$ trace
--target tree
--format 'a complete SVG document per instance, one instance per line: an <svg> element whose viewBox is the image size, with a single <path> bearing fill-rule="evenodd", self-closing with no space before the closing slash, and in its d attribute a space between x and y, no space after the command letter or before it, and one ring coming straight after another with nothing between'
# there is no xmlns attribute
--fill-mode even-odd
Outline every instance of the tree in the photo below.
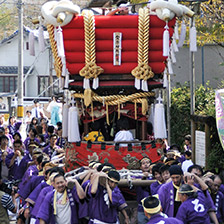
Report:
<svg viewBox="0 0 224 224"><path fill-rule="evenodd" d="M183 146L184 136L190 133L190 90L189 83L185 83L184 85L180 85L172 89L171 96L171 140L172 144L177 144ZM200 85L196 87L195 93L196 97L195 102L195 115L202 115L211 116L215 118L216 114L215 109L215 91L210 87L208 82L206 86ZM210 138L211 142L211 147L208 162L209 169L222 168L224 165L224 157L224 152L220 143L215 123L211 128L211 134ZM222 89L224 86L224 82L220 86Z"/></svg>

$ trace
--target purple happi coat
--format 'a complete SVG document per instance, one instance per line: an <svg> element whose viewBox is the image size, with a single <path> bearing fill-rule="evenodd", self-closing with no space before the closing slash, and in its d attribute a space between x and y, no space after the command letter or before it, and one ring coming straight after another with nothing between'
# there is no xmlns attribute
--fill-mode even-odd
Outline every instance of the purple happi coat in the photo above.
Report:
<svg viewBox="0 0 224 224"><path fill-rule="evenodd" d="M39 146L40 142L38 138L35 138L31 140L31 138L29 137L27 137L24 142L25 147L26 151L28 151L28 147L31 142L37 143Z"/></svg>
<svg viewBox="0 0 224 224"><path fill-rule="evenodd" d="M13 136L19 129L22 123L23 122L19 121L17 122L12 125L11 124L8 126L9 132L9 134Z"/></svg>
<svg viewBox="0 0 224 224"><path fill-rule="evenodd" d="M39 195L38 196L37 200L36 200L35 204L31 213L32 217L35 217L36 219L39 210L42 205L42 203L47 193L48 193L54 190L53 186L49 185L51 186L48 186L42 189Z"/></svg>
<svg viewBox="0 0 224 224"><path fill-rule="evenodd" d="M150 185L150 189L151 195L154 195L158 193L158 191L162 185L162 183L160 183L157 181L155 182Z"/></svg>
<svg viewBox="0 0 224 224"><path fill-rule="evenodd" d="M170 217L173 217L174 211L174 200L175 196L174 193L174 189L173 182L168 182L170 183L163 184L160 188L158 192L159 198L160 199L162 208L164 213Z"/></svg>
<svg viewBox="0 0 224 224"><path fill-rule="evenodd" d="M146 224L183 224L183 222L175 218L165 218L159 214L155 214L157 215L154 215L150 218L148 223Z"/></svg>
<svg viewBox="0 0 224 224"><path fill-rule="evenodd" d="M216 195L215 196L215 200L214 202L216 213L217 218L219 222L220 223L224 222L224 196L222 192L218 191Z"/></svg>
<svg viewBox="0 0 224 224"><path fill-rule="evenodd" d="M22 179L27 169L28 164L31 160L32 162L32 158L30 154L26 154L21 161L18 167L17 173L18 173L17 177L19 178L17 179Z"/></svg>
<svg viewBox="0 0 224 224"><path fill-rule="evenodd" d="M123 208L127 207L125 200L118 187L115 188L112 192L112 199L113 203L111 203L107 192L106 188L105 188L99 184L98 187L96 194L94 195L91 194L91 189L92 185L90 185L88 193L88 196L91 197L89 207L90 208L89 215L90 219L89 223L95 223L97 220L102 222L111 223L116 223L118 218L118 210L122 210Z"/></svg>
<svg viewBox="0 0 224 224"><path fill-rule="evenodd" d="M45 197L38 212L37 217L38 219L42 219L48 224L55 224L55 218L53 213L54 213L53 203L54 193L56 191L52 190L54 191L49 192ZM67 192L70 204L71 210L71 223L74 224L78 224L78 214L76 204L77 203L80 201L77 194L77 193L75 186L72 190L68 189Z"/></svg>
<svg viewBox="0 0 224 224"><path fill-rule="evenodd" d="M17 180L21 178L21 176L19 172L18 171L18 166L19 168L17 157L15 160L12 166L10 168L9 165L10 164L12 157L13 159L14 153L14 152L7 155L5 160L6 166L7 166L9 170L8 179L11 180ZM20 163L22 161L21 159Z"/></svg>
<svg viewBox="0 0 224 224"><path fill-rule="evenodd" d="M44 154L45 153L51 158L54 153L55 149L60 148L60 147L56 145L54 149L50 146L50 144L46 146L43 150Z"/></svg>
<svg viewBox="0 0 224 224"><path fill-rule="evenodd" d="M184 224L189 224L187 223L194 224L210 224L210 220L209 218L208 211L205 205L206 203L206 201L204 193L200 191L197 191L198 195L197 198L191 197L190 197L185 201L182 203L178 210L176 217L177 218L182 221L183 221Z"/></svg>
<svg viewBox="0 0 224 224"><path fill-rule="evenodd" d="M26 201L34 205L42 189L48 186L49 186L45 181L41 181L29 195L26 199Z"/></svg>

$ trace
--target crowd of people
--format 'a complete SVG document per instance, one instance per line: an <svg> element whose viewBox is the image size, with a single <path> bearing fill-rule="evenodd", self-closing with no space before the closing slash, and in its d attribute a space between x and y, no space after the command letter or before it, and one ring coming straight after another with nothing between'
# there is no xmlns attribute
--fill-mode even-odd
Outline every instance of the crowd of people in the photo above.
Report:
<svg viewBox="0 0 224 224"><path fill-rule="evenodd" d="M62 137L62 123L58 122L55 126L49 125L45 116L39 118L34 115L27 124L27 138L23 141L19 130L21 122L10 116L8 126L0 126L0 151L1 155L0 162L1 173L0 194L0 223L9 223L9 214L16 213L16 220L17 224L26 223L47 223L67 224L74 223L81 224L92 223L96 224L121 223L130 224L130 217L127 212L128 204L119 187L120 171L115 168L113 164L96 161L89 161L89 165L66 173L63 167L65 154L65 141ZM142 180L143 184L134 187L130 190L136 198L138 204L137 209L136 219L139 224L154 223L192 223L199 224L216 223L224 223L224 185L222 185L223 173L219 175L209 172L204 172L200 166L193 163L191 159L191 140L189 134L185 139L184 153L182 155L175 144L161 153L161 160L152 164L148 157L144 157L139 161L140 177L134 177ZM105 141L99 127L93 126L89 135L85 136L83 140ZM124 126L115 136L119 142L121 136L124 140L128 133L126 121L119 124ZM146 184L145 180L153 180L151 184Z"/></svg>

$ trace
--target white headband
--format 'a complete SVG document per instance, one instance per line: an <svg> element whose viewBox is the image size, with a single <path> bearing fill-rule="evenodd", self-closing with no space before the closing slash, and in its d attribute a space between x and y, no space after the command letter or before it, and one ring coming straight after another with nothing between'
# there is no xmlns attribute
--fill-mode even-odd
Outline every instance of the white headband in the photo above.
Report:
<svg viewBox="0 0 224 224"><path fill-rule="evenodd" d="M124 4L124 3L119 5L119 7L126 7L130 5L129 1L128 3Z"/></svg>

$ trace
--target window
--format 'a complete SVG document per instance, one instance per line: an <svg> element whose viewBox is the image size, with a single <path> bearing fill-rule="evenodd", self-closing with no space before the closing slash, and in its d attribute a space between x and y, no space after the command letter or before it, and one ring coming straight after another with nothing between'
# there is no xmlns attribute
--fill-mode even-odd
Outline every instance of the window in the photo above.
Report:
<svg viewBox="0 0 224 224"><path fill-rule="evenodd" d="M58 93L59 85L59 81L55 81L59 79L55 76L53 76L53 81L54 85L50 88L48 88L50 84L50 77L48 76L39 76L38 79L38 95L42 94L40 95L46 97L52 96L50 94L50 89L53 87L52 93L55 94L53 93Z"/></svg>
<svg viewBox="0 0 224 224"><path fill-rule="evenodd" d="M15 92L17 87L17 76L0 76L0 92Z"/></svg>

